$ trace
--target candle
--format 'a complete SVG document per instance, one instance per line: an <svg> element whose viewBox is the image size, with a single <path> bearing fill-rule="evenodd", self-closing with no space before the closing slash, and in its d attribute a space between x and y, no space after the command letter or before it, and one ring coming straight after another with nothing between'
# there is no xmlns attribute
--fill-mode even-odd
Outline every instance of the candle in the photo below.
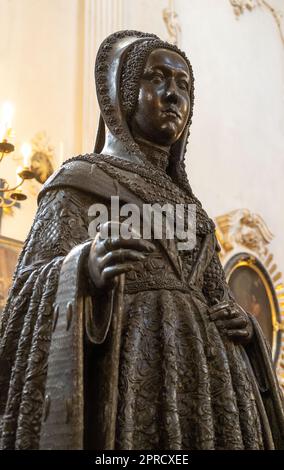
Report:
<svg viewBox="0 0 284 470"><path fill-rule="evenodd" d="M3 123L6 127L8 129L12 127L12 120L14 112L14 108L12 104L9 102L5 102L2 107L2 119Z"/></svg>
<svg viewBox="0 0 284 470"><path fill-rule="evenodd" d="M21 153L23 157L23 160L24 168L29 168L30 166L30 159L32 151L32 148L30 143L25 142L25 143L22 144L21 149Z"/></svg>

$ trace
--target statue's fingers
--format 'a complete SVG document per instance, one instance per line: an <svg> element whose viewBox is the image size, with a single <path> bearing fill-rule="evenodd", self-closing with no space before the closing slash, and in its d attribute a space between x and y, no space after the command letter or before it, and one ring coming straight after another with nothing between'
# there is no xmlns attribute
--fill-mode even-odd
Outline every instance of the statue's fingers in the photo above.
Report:
<svg viewBox="0 0 284 470"><path fill-rule="evenodd" d="M129 238L131 239L113 238L109 238L102 241L98 247L98 254L103 255L111 251L118 250L122 248L135 250L140 251L152 252L156 250L156 248L154 244L147 240L141 239L137 239Z"/></svg>
<svg viewBox="0 0 284 470"><path fill-rule="evenodd" d="M152 252L156 250L156 249L155 245L151 242L147 240L145 240L141 238L138 239L134 238L126 239L120 238L112 241L112 245L114 249L121 248L127 248L136 250L141 251L145 251Z"/></svg>
<svg viewBox="0 0 284 470"><path fill-rule="evenodd" d="M111 251L109 252L100 259L100 269L102 269L106 267L107 266L113 265L117 263L123 263L126 261L144 261L147 257L148 256L140 252L134 250L124 249L116 249L118 250Z"/></svg>
<svg viewBox="0 0 284 470"><path fill-rule="evenodd" d="M228 330L232 330L241 328L245 328L248 324L248 321L244 318L233 318L235 319L224 320L222 323L224 324L224 328L225 328Z"/></svg>
<svg viewBox="0 0 284 470"><path fill-rule="evenodd" d="M114 266L109 266L104 268L102 272L102 276L104 280L105 281L106 281L120 274L125 273L129 271L134 269L134 266L130 263L125 263L121 264L118 264Z"/></svg>
<svg viewBox="0 0 284 470"><path fill-rule="evenodd" d="M220 310L224 309L229 308L229 303L226 301L222 301L224 302L220 302L215 305L211 306L208 310L210 314L212 314L219 311Z"/></svg>
<svg viewBox="0 0 284 470"><path fill-rule="evenodd" d="M242 337L244 338L249 336L249 331L248 331L245 329L240 329L242 330L236 329L232 330L230 330L226 332L227 336L231 337Z"/></svg>
<svg viewBox="0 0 284 470"><path fill-rule="evenodd" d="M221 309L218 311L213 312L215 313L210 314L210 317L209 317L211 321L215 321L228 319L230 315L230 312L226 309Z"/></svg>

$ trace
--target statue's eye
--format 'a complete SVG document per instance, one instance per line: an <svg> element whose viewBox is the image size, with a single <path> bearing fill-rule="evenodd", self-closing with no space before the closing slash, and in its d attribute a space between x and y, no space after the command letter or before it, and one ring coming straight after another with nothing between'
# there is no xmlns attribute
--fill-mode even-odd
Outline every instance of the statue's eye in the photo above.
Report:
<svg viewBox="0 0 284 470"><path fill-rule="evenodd" d="M188 82L185 80L179 80L178 83L179 88L183 90L188 90L189 86Z"/></svg>
<svg viewBox="0 0 284 470"><path fill-rule="evenodd" d="M155 84L158 84L163 82L164 78L163 74L156 72L151 76L151 82Z"/></svg>

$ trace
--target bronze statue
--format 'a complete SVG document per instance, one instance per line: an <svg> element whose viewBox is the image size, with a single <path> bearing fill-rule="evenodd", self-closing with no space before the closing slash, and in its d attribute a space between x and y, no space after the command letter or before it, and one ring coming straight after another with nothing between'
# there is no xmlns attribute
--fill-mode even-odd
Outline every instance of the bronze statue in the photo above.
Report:
<svg viewBox="0 0 284 470"><path fill-rule="evenodd" d="M283 449L284 426L282 398L267 345L257 322L237 304L229 290L219 258L213 223L193 194L185 172L184 157L193 110L194 86L191 65L182 51L152 35L130 30L111 34L101 45L96 60L96 85L101 114L95 153L70 159L47 181L39 196L38 212L21 254L1 324L0 387L1 449L214 449ZM194 204L196 208L196 246L190 250L177 250L177 239L101 236L106 224L98 225L95 239L87 233L93 216L89 209L95 202L110 207L112 196L118 196L120 204L133 203L140 209L145 204ZM122 220L111 221L119 227Z"/></svg>

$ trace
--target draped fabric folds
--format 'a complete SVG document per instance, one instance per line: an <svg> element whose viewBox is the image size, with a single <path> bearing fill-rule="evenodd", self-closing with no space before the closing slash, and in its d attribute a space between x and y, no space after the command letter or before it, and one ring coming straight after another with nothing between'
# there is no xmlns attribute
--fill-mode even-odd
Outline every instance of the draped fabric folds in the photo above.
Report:
<svg viewBox="0 0 284 470"><path fill-rule="evenodd" d="M87 238L87 223L85 207L86 203L86 197L80 197L74 192L57 191L48 193L42 200L32 228L25 244L16 269L12 286L6 306L1 317L0 368L0 387L1 447L5 449L18 448L37 448L39 440L49 348L52 330L53 310L53 305L57 289L59 274L63 259L74 246Z"/></svg>
<svg viewBox="0 0 284 470"><path fill-rule="evenodd" d="M155 241L156 251L126 276L123 300L122 331L118 359L113 355L116 330L113 306L115 296L98 292L87 278L84 257L88 250L88 210L91 204L104 198L107 205L106 184L100 184L98 180L103 174L97 163L101 160L93 155L86 167L86 179L82 177L81 161L74 162L56 177L43 193L33 227L27 239L16 270L10 294L1 322L0 358L1 362L0 379L1 447L5 449L74 448L105 449L110 427L114 429L114 449L248 449L279 448L283 446L283 412L281 396L265 340L256 322L253 342L244 349L221 334L209 317L208 310L212 296L221 300L226 295L230 295L218 257L214 232L211 225L204 226L201 211L197 219L198 234L195 250L178 253L171 244L165 249L166 240ZM110 172L104 181L126 200L134 196L130 172L126 183L124 171L114 166L106 159ZM110 406L113 383L111 378L117 369L118 373L116 413L112 414ZM90 173L97 184L87 183ZM111 171L117 172L115 185ZM80 190L77 171L81 174ZM148 194L153 189L148 181ZM59 309L56 314L55 303Z"/></svg>
<svg viewBox="0 0 284 470"><path fill-rule="evenodd" d="M219 258L213 223L192 191L186 174L184 158L192 115L194 89L192 68L184 53L175 46L162 41L154 35L133 31L121 31L108 36L99 49L95 68L97 92L101 115L95 153L70 159L46 182L40 194L38 211L18 263L9 297L1 319L0 340L0 443L1 449L187 449L284 449L284 418L282 397L273 368L270 353L257 322L251 319L254 329L253 339L245 348L232 342L210 319L209 308L214 303L232 298ZM196 211L196 245L192 250L178 251L178 238L170 240L164 234L161 240L152 239L156 249L126 274L124 285L99 291L89 279L86 261L91 242L88 235L90 205L103 202L108 208L114 195L119 197L120 203L136 204L142 215L143 204L195 205ZM182 134L166 154L153 143L140 142L131 134L131 114L137 104L140 80L148 55L156 48L164 48L181 55L187 64L190 75L190 113ZM162 151L164 166L155 164Z"/></svg>

